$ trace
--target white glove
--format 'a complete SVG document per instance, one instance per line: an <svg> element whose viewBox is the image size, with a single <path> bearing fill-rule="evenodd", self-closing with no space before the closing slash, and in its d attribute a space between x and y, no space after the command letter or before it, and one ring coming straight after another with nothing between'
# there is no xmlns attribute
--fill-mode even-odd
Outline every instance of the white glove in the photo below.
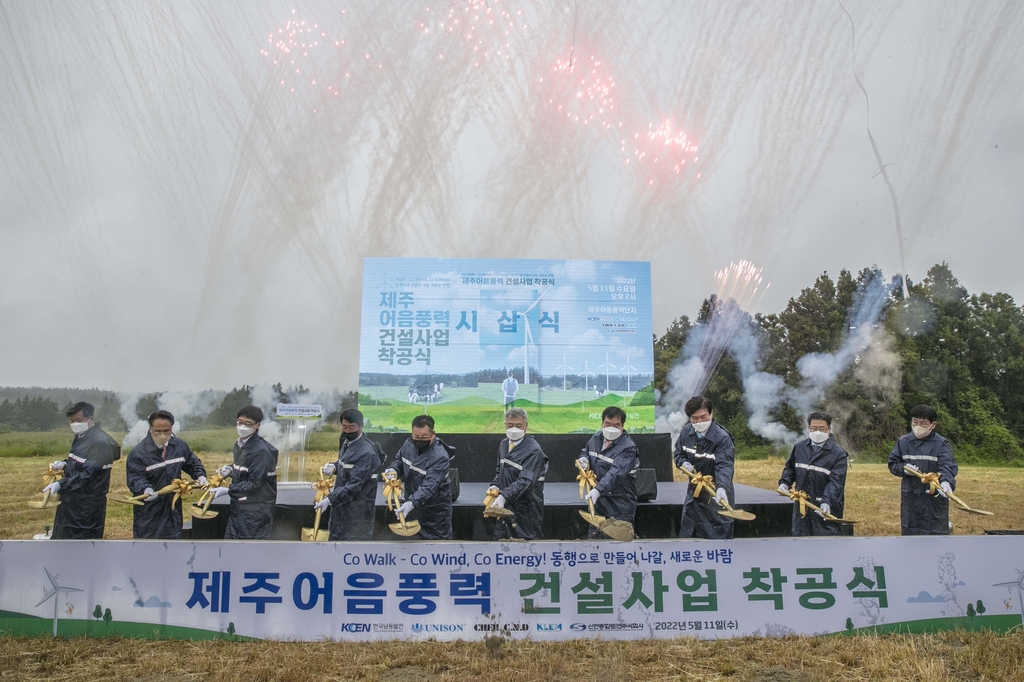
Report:
<svg viewBox="0 0 1024 682"><path fill-rule="evenodd" d="M783 493L789 493L790 489L789 485L784 483L780 483L778 486L778 491L782 492Z"/></svg>
<svg viewBox="0 0 1024 682"><path fill-rule="evenodd" d="M491 485L486 492L486 495L496 495L500 494L500 490L497 486Z"/></svg>
<svg viewBox="0 0 1024 682"><path fill-rule="evenodd" d="M147 495L144 502L151 502L157 500L159 497L152 488L147 488L142 492Z"/></svg>
<svg viewBox="0 0 1024 682"><path fill-rule="evenodd" d="M719 487L716 492L715 500L720 506L725 507L728 503L727 494L724 488Z"/></svg>
<svg viewBox="0 0 1024 682"><path fill-rule="evenodd" d="M823 502L820 506L820 512L818 511L815 512L822 518L826 518L826 516L831 514L831 507L827 502Z"/></svg>
<svg viewBox="0 0 1024 682"><path fill-rule="evenodd" d="M227 495L229 491L229 487L217 487L212 489L213 495L215 500L219 496Z"/></svg>
<svg viewBox="0 0 1024 682"><path fill-rule="evenodd" d="M413 510L414 506L411 501L407 501L399 507L396 511L396 515L402 518L404 518Z"/></svg>
<svg viewBox="0 0 1024 682"><path fill-rule="evenodd" d="M504 508L505 503L505 499L503 495L499 495L492 504L492 507L497 508Z"/></svg>
<svg viewBox="0 0 1024 682"><path fill-rule="evenodd" d="M690 473L695 473L695 468L692 463L688 461L684 461L680 467Z"/></svg>
<svg viewBox="0 0 1024 682"><path fill-rule="evenodd" d="M335 474L336 468L334 463L325 463L322 468L321 471L324 476L331 476Z"/></svg>
<svg viewBox="0 0 1024 682"><path fill-rule="evenodd" d="M948 499L948 494L952 492L952 488L950 484L943 480L940 484L940 488L936 492L937 495Z"/></svg>
<svg viewBox="0 0 1024 682"><path fill-rule="evenodd" d="M58 470L63 470L67 464L63 461L54 461L50 466L51 469Z"/></svg>
<svg viewBox="0 0 1024 682"><path fill-rule="evenodd" d="M196 480L196 482L200 485L198 486L204 487L208 485L209 483L206 477L204 476L199 476Z"/></svg>
<svg viewBox="0 0 1024 682"><path fill-rule="evenodd" d="M920 468L915 465L911 464L904 464L904 468L916 472L920 473Z"/></svg>
<svg viewBox="0 0 1024 682"><path fill-rule="evenodd" d="M222 477L229 477L233 474L233 469L231 465L225 465L220 468L219 473Z"/></svg>
<svg viewBox="0 0 1024 682"><path fill-rule="evenodd" d="M55 481L45 487L42 491L44 493L49 493L50 495L57 494L59 490L60 486L60 481Z"/></svg>
<svg viewBox="0 0 1024 682"><path fill-rule="evenodd" d="M589 469L589 459L586 457L579 457L578 461L580 468L585 471Z"/></svg>
<svg viewBox="0 0 1024 682"><path fill-rule="evenodd" d="M597 502L600 497L600 492L594 487L585 497L585 501L589 500L594 503L598 503Z"/></svg>
<svg viewBox="0 0 1024 682"><path fill-rule="evenodd" d="M331 504L329 497L325 497L325 498L318 502L314 504L314 509L322 512L326 512L328 508Z"/></svg>
<svg viewBox="0 0 1024 682"><path fill-rule="evenodd" d="M397 471L392 468L388 468L382 473L385 479L393 477L397 478Z"/></svg>

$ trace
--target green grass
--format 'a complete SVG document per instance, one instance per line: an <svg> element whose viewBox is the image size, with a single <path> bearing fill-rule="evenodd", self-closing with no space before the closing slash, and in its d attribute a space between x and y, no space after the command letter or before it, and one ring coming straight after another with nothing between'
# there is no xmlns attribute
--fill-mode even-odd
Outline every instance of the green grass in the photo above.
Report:
<svg viewBox="0 0 1024 682"><path fill-rule="evenodd" d="M252 638L226 634L222 632L179 626L160 624L111 621L109 624L100 619L75 619L64 616L58 619L57 637L119 637L141 639L214 640L253 641ZM0 634L17 637L28 636L52 636L53 626L53 619L0 610Z"/></svg>
<svg viewBox="0 0 1024 682"><path fill-rule="evenodd" d="M987 630L1000 633L1008 633L1022 628L1022 617L1018 614L996 615L968 617L954 617L927 619L883 624L875 626L860 628L837 634L850 635L917 634L929 634L947 631L978 631Z"/></svg>

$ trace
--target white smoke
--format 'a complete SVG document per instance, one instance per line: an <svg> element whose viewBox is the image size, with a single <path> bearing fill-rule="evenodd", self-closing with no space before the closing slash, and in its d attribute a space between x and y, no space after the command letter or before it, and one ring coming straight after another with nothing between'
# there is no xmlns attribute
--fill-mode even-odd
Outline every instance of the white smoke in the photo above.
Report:
<svg viewBox="0 0 1024 682"><path fill-rule="evenodd" d="M264 417L259 429L259 435L280 450L288 448L287 435L278 422L272 418L276 414L277 406L280 402L280 395L274 387L268 384L251 386L249 395L252 403L263 411Z"/></svg>
<svg viewBox="0 0 1024 682"><path fill-rule="evenodd" d="M128 428L122 442L122 447L127 450L133 447L146 437L149 427L148 423L143 420L139 420L136 412L139 400L143 397L141 393L118 393L120 405L119 413Z"/></svg>
<svg viewBox="0 0 1024 682"><path fill-rule="evenodd" d="M162 393L157 400L158 408L173 413L175 420L173 429L175 433L186 428L187 424L193 420L200 421L210 414L218 406L225 396L223 391L206 390L201 392L187 391L170 391Z"/></svg>

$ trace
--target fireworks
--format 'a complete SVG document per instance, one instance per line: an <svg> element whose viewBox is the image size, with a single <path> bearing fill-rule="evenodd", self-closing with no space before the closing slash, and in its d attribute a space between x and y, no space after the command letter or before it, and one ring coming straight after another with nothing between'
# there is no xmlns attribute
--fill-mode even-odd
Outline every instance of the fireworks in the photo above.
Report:
<svg viewBox="0 0 1024 682"><path fill-rule="evenodd" d="M260 54L269 60L273 80L280 87L291 93L310 93L316 103L326 97L336 97L340 95L339 87L342 81L350 76L350 72L338 65L347 46L344 39L332 37L319 22L293 17L277 29L268 33L267 42L269 47L260 50ZM296 10L292 10L292 15L296 15Z"/></svg>
<svg viewBox="0 0 1024 682"><path fill-rule="evenodd" d="M553 67L554 78L550 79L553 87L561 85L560 92L551 94L548 98L548 105L568 121L585 125L595 124L599 129L609 130L623 126L619 119L616 98L616 78L603 66L603 60L591 55L588 59L563 60L558 58ZM566 83L565 77L571 79Z"/></svg>
<svg viewBox="0 0 1024 682"><path fill-rule="evenodd" d="M624 156L627 166L631 162L638 167L644 168L649 176L649 184L653 184L657 173L668 173L680 175L693 167L699 159L697 155L698 147L682 127L674 125L671 119L667 119L656 127L651 123L645 133L634 133L633 138L622 138L619 152Z"/></svg>
<svg viewBox="0 0 1024 682"><path fill-rule="evenodd" d="M428 7L418 29L424 35L436 34L449 36L460 41L462 45L462 52L472 59L474 67L478 67L482 61L494 58L510 60L512 56L511 42L514 32L529 29L521 10L511 11L506 9L499 0L462 0L451 4L446 14L433 11ZM438 53L438 60L445 60L445 54L451 55L451 47Z"/></svg>

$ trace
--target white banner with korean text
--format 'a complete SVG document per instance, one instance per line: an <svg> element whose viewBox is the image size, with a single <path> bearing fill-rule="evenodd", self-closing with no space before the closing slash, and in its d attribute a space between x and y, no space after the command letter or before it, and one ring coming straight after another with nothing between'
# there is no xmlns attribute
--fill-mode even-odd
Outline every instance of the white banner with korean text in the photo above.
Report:
<svg viewBox="0 0 1024 682"><path fill-rule="evenodd" d="M43 634L147 637L261 639L477 639L490 635L543 640L595 637L626 639L688 635L708 638L898 631L921 632L956 628L1006 630L1021 626L1024 585L1024 536L961 536L957 537L818 538L716 541L668 540L628 543L539 542L529 543L313 543L182 541L4 541L0 545L0 630L17 635Z"/></svg>

